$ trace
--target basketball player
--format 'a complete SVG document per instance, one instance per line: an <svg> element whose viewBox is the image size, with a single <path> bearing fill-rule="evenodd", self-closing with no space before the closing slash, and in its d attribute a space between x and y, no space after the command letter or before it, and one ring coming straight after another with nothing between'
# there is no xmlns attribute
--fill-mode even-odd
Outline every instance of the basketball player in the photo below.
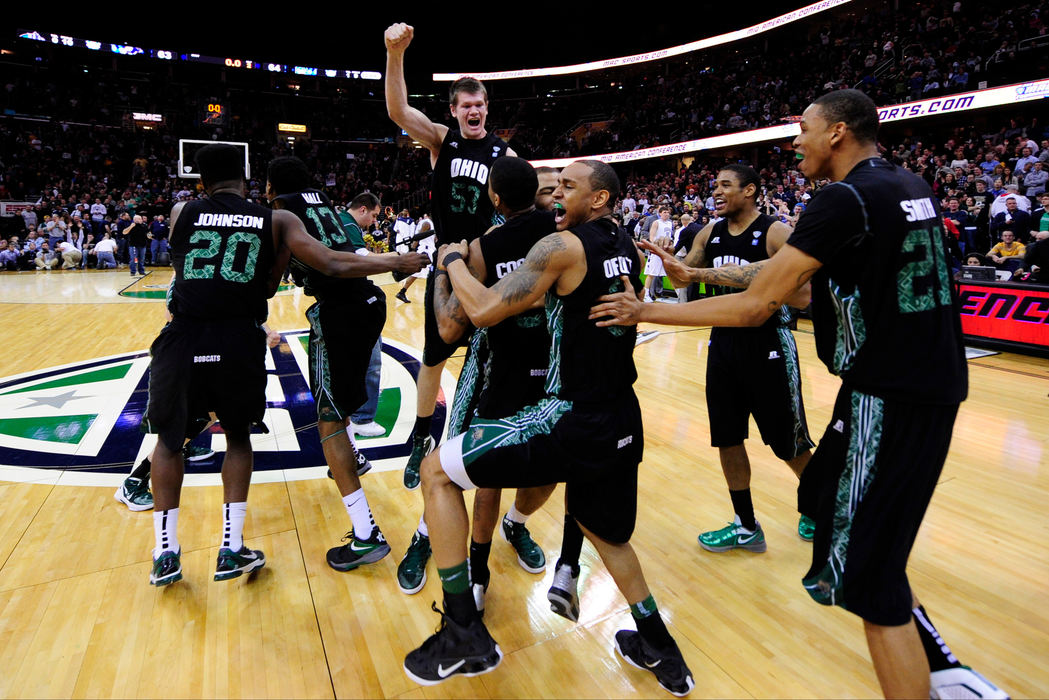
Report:
<svg viewBox="0 0 1049 700"><path fill-rule="evenodd" d="M945 645L912 592L905 570L909 553L946 458L958 406L967 394L967 375L957 299L953 293L936 200L925 181L879 157L877 145L878 112L870 98L858 90L840 90L818 97L804 112L794 147L804 157L798 166L808 179L828 178L833 182L813 196L789 240L743 292L679 305L642 305L625 293L607 296L590 314L600 326L648 321L681 325L759 326L811 279L813 320L819 357L843 381L828 429L803 475L799 493L799 509L816 520L812 565L802 581L809 595L820 604L840 606L862 618L875 671L886 697L946 697L1005 697L1001 691L958 661Z"/></svg>
<svg viewBox="0 0 1049 700"><path fill-rule="evenodd" d="M616 649L630 664L653 672L663 687L676 695L686 695L695 684L657 609L630 541L636 515L637 469L644 448L640 409L632 388L637 373L633 363L634 328L603 330L588 319L589 307L604 293L622 288L624 278L634 292L640 291L640 262L632 241L610 218L620 189L618 177L608 164L583 160L569 165L562 173L554 201L562 206L554 216L558 232L546 236L530 250L523 264L489 289L474 278L467 265L470 249L466 241L444 247L437 255L466 314L477 327L487 327L526 311L545 296L552 341L545 399L507 419L472 418L470 428L424 459L422 471L426 509L434 556L444 589L446 610L440 630L405 659L405 671L423 685L437 683L456 673L474 675L494 670L503 655L481 620L470 591L467 566L467 515L462 491L479 486L497 488L566 482L566 507L591 539L631 608L639 631L621 630L615 636Z"/></svg>
<svg viewBox="0 0 1049 700"><path fill-rule="evenodd" d="M430 151L433 174L432 194L433 216L438 245L462 239L472 241L498 222L486 191L488 176L492 164L499 156L515 155L503 140L486 131L488 104L487 93L482 83L472 78L460 78L450 87L450 114L458 122L457 130L434 122L408 104L403 65L404 54L414 35L413 27L399 22L388 27L384 36L387 52L385 95L388 112L395 123ZM444 364L457 347L441 341L433 309L433 276L427 278L425 301L425 338L423 362L418 375L417 418L413 436L413 448L404 471L404 486L410 489L419 488L419 469L423 457L434 449L435 442L430 434L433 414Z"/></svg>
<svg viewBox="0 0 1049 700"><path fill-rule="evenodd" d="M717 448L736 517L726 528L700 534L699 543L707 551L722 552L737 548L763 553L767 547L763 531L755 518L750 489L751 466L743 441L748 437L749 419L753 414L763 439L799 478L810 458L814 444L809 437L801 392L801 382L796 344L788 325L792 314L785 305L758 328L713 328L710 338L706 378L706 393L712 445ZM756 202L761 181L756 171L745 165L729 164L718 173L714 191L716 222L707 225L696 237L683 263L663 255L666 270L677 288L698 281L717 285L724 282L723 294L745 285L749 275L746 265L773 257L782 247L792 230L775 218L761 213ZM813 538L811 519L801 515L797 534L809 542Z"/></svg>
<svg viewBox="0 0 1049 700"><path fill-rule="evenodd" d="M488 328L473 331L451 408L449 439L469 429L474 414L488 419L507 418L544 397L550 342L543 310L536 307ZM511 156L494 162L489 180L489 194L497 211L508 220L470 243L470 270L479 281L490 286L519 266L533 245L555 229L553 214L535 206L541 190L535 169L525 160ZM472 589L477 609L483 614L490 577L488 561L500 506L501 489L480 488L475 495L469 558ZM533 540L524 522L550 497L554 484L518 490L515 502L501 522L502 537L514 547L520 566L530 573L541 573L547 564L543 551ZM454 342L472 329L451 289L446 273L439 273L435 293L435 312L443 341ZM425 566L431 552L424 519L397 571L399 584L405 593L416 593L425 582Z"/></svg>
<svg viewBox="0 0 1049 700"><path fill-rule="evenodd" d="M188 424L195 417L214 411L228 439L223 469L225 527L214 578L227 581L265 565L264 553L243 546L243 530L252 465L251 426L261 424L266 404L265 333L259 328L267 313L266 300L276 291L291 254L329 276L360 276L388 269L388 264L349 254L332 252L313 239L291 212L273 211L245 201L242 151L228 144L209 144L196 153L196 160L208 198L176 204L172 212L171 255L176 274L171 301L172 319L151 346L149 399L143 421L159 437L153 461L155 547L150 583L159 587L182 579L177 524L183 469L181 451Z"/></svg>
<svg viewBox="0 0 1049 700"><path fill-rule="evenodd" d="M712 445L717 448L736 517L728 527L699 535L699 544L708 551L723 552L738 548L756 552L766 552L765 535L755 518L750 489L750 464L743 442L748 436L750 415L754 415L764 441L799 477L812 454L801 395L796 344L787 325L791 313L784 307L759 328L714 328L711 334L706 375L706 393ZM774 218L761 214L757 207L759 175L749 166L730 164L718 173L714 193L717 222L709 224L698 233L684 263L652 241L641 244L651 251L650 260L659 258L677 288L699 281L733 287L745 287L755 268L750 263L768 259L782 247L791 230ZM582 536L567 522L562 548L548 596L552 611L572 621L578 621L579 607L577 587ZM802 516L797 530L803 539L812 540L812 519Z"/></svg>
<svg viewBox="0 0 1049 700"><path fill-rule="evenodd" d="M327 564L338 571L348 571L384 558L391 550L374 519L358 476L370 467L355 445L351 431L346 431L346 419L367 400L366 378L373 350L386 321L385 294L367 278L343 279L328 277L294 256L290 262L304 283L305 293L317 299L305 312L311 328L308 348L310 385L316 405L321 446L353 526L345 545L328 550ZM296 215L313 238L334 251L359 251L364 229L371 225L381 205L372 193L359 194L349 203L350 233L345 230L326 194L311 187L311 177L303 161L294 157L281 157L269 162L266 196L277 210L286 210ZM388 270L415 271L430 261L424 255L388 253L366 256Z"/></svg>

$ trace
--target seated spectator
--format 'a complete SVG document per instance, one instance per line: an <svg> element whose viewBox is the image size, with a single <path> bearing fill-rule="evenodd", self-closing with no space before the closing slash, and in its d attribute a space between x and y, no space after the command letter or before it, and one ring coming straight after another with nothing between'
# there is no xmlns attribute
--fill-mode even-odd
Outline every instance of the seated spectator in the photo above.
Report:
<svg viewBox="0 0 1049 700"><path fill-rule="evenodd" d="M13 247L8 240L0 240L0 269L4 270L15 271L19 270L19 259L21 255L21 251L17 247L17 242Z"/></svg>
<svg viewBox="0 0 1049 700"><path fill-rule="evenodd" d="M1012 280L1033 283L1049 283L1049 231L1041 231L1035 234L1035 241L1030 245L1026 246L1026 252L1021 266L1014 273Z"/></svg>
<svg viewBox="0 0 1049 700"><path fill-rule="evenodd" d="M1001 239L1002 232L1006 229L1011 230L1019 241L1028 241L1031 219L1030 214L1019 208L1017 197L1008 196L1005 201L1005 210L993 215L990 222L990 231L992 236Z"/></svg>
<svg viewBox="0 0 1049 700"><path fill-rule="evenodd" d="M44 269L49 270L53 268L58 264L59 260L55 252L51 249L48 241L43 241L37 250L35 258L35 264L38 269Z"/></svg>
<svg viewBox="0 0 1049 700"><path fill-rule="evenodd" d="M988 252L987 257L997 269L1015 272L1022 264L1026 250L1024 245L1017 240L1013 231L1009 229L1005 229L1000 232L1002 240L998 243Z"/></svg>
<svg viewBox="0 0 1049 700"><path fill-rule="evenodd" d="M1040 232L1049 232L1049 192L1045 192L1039 195L1040 207L1032 211L1031 220L1031 229L1033 233Z"/></svg>

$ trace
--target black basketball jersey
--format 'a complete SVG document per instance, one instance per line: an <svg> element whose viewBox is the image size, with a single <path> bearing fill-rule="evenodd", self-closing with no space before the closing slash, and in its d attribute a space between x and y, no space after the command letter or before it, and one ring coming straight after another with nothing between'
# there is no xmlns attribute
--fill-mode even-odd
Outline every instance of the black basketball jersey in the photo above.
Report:
<svg viewBox="0 0 1049 700"><path fill-rule="evenodd" d="M281 195L276 198L281 201L285 209L295 214L303 223L309 234L331 250L345 252L353 252L358 248L334 211L329 198L322 192L310 189L300 192ZM302 279L305 293L320 299L334 298L345 299L370 298L383 293L368 278L338 278L330 277L319 272L293 257L291 263L296 279Z"/></svg>
<svg viewBox="0 0 1049 700"><path fill-rule="evenodd" d="M723 219L714 223L705 250L705 257L714 269L727 265L744 266L751 263L768 259L767 237L770 226L778 221L775 217L761 214L739 235L734 235L729 232L728 219ZM793 317L789 307L781 306L761 328L772 328L789 323ZM714 286L714 293L718 295L742 292L742 288ZM722 335L726 332L740 331L745 332L750 329L718 328L711 335Z"/></svg>
<svg viewBox="0 0 1049 700"><path fill-rule="evenodd" d="M546 309L551 341L550 358L546 389L548 394L583 404L601 406L605 409L614 410L616 400L633 391L632 386L637 377L633 354L636 332L636 326L598 327L589 317L590 309L601 295L624 290L620 275L628 275L635 291L641 289L640 264L633 240L610 219L603 218L574 227L570 230L582 242L587 264L587 273L577 288L564 297L552 290L547 294Z"/></svg>
<svg viewBox="0 0 1049 700"><path fill-rule="evenodd" d="M247 201L237 194L221 193L206 199L190 201L181 210L170 238L171 256L176 275L169 306L174 316L204 319L251 318L261 323L266 319L269 278L275 260L271 210Z"/></svg>
<svg viewBox="0 0 1049 700"><path fill-rule="evenodd" d="M824 264L812 278L812 308L818 355L832 373L842 376L843 383L856 390L884 398L920 403L949 404L963 400L967 393L967 374L957 298L954 292L942 230L941 214L935 196L924 180L878 157L861 161L843 180L824 187L813 197L788 242Z"/></svg>
<svg viewBox="0 0 1049 700"><path fill-rule="evenodd" d="M545 312L541 309L533 309L504 320L485 331L489 354L485 370L485 380L478 404L477 413L480 417L497 418L512 415L522 408L535 403L545 395L545 387L550 351L550 337L546 324ZM556 229L553 213L544 211L534 211L511 218L479 240L486 267L486 285L491 286L521 265L533 245Z"/></svg>
<svg viewBox="0 0 1049 700"><path fill-rule="evenodd" d="M465 139L458 130L450 129L442 143L432 176L432 212L438 245L464 240L471 241L482 235L493 225L501 223L488 196L488 180L490 169L496 158L505 155L508 147L504 141L490 132L482 139Z"/></svg>

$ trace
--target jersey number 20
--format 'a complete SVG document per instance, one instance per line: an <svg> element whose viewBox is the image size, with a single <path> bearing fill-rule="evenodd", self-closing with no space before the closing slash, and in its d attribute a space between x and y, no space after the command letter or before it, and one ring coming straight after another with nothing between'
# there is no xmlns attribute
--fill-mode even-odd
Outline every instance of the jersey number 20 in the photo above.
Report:
<svg viewBox="0 0 1049 700"><path fill-rule="evenodd" d="M218 276L227 281L242 283L250 282L254 277L258 257L261 247L261 242L257 234L239 231L228 237L225 250L221 251L223 239L219 232L207 230L196 230L190 238L190 243L207 242L207 248L196 248L189 251L184 260L183 279L212 279ZM240 270L235 269L238 255L247 245L246 256ZM198 258L212 263L197 264ZM217 276L215 262L220 262Z"/></svg>

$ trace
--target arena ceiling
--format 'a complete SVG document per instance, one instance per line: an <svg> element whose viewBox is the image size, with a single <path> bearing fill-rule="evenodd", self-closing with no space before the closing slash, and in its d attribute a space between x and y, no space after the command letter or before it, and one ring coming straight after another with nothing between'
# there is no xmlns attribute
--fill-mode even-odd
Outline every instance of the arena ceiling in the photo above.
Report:
<svg viewBox="0 0 1049 700"><path fill-rule="evenodd" d="M185 16L168 17L161 15L140 26L113 16L106 22L60 14L39 20L23 17L5 19L4 24L15 24L2 40L8 47L15 27L67 34L88 39L225 56L248 55L264 60L384 70L383 29L394 21L405 21L416 27L416 39L407 61L408 72L505 70L567 64L657 50L748 26L805 6L812 2L752 0L744 12L730 13L722 3L667 4L652 11L650 6L635 5L637 12L615 12L603 4L591 10L536 10L510 23L494 19L490 14L480 12L473 18L423 11L388 10L380 7L349 11L298 10L294 5L273 14L255 13L187 12ZM815 21L827 21L828 12ZM846 4L844 11L861 2Z"/></svg>

